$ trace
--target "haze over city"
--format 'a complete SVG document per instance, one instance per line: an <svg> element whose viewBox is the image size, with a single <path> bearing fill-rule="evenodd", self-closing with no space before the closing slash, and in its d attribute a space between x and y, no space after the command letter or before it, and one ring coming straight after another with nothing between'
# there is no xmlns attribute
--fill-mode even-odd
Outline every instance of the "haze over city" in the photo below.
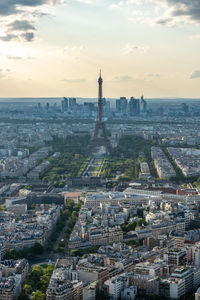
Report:
<svg viewBox="0 0 200 300"><path fill-rule="evenodd" d="M139 96L143 93L149 97L199 97L200 67L199 55L200 51L200 2L196 0L187 0L181 1L173 0L51 0L25 1L21 0L2 0L0 4L1 27L0 32L0 57L1 61L0 78L1 97L48 97L67 96L96 97L96 81L98 70L102 67L104 78L104 93L107 97L132 96Z"/></svg>

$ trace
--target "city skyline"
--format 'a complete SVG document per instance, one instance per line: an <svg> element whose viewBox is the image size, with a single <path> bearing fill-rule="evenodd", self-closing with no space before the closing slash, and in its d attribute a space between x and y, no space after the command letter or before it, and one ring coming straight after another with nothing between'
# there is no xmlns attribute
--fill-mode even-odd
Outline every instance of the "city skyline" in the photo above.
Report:
<svg viewBox="0 0 200 300"><path fill-rule="evenodd" d="M54 97L58 96L95 97L97 92L96 83L99 68L103 70L104 84L104 97L132 96L139 97L143 94L147 97L199 97L200 65L199 59L200 43L200 19L199 15L200 5L199 1L153 0L123 0L119 1L81 0L64 1L60 0L39 0L26 2L22 0L1 1L0 8L1 21L0 40L0 56L1 60L0 79L1 97Z"/></svg>

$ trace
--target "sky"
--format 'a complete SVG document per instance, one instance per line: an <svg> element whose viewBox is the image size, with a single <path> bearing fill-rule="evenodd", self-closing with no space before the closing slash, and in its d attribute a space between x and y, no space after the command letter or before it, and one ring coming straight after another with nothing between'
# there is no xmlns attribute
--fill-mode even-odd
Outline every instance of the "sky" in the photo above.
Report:
<svg viewBox="0 0 200 300"><path fill-rule="evenodd" d="M146 98L159 97L183 97L200 98L200 0L195 0L0 0L0 97L97 97L97 81L99 72L101 68L104 83L103 88L104 96L117 98L121 96L132 97L140 97L143 93Z"/></svg>

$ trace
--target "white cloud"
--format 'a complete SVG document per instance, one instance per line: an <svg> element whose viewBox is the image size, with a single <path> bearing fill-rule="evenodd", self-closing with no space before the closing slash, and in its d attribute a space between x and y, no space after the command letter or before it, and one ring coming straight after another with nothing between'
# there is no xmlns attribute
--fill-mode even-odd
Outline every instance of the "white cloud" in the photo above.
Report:
<svg viewBox="0 0 200 300"><path fill-rule="evenodd" d="M1 29L0 34L0 39L5 42L9 42L14 40L19 41L24 41L29 42L34 40L36 28L35 26L35 22L37 18L42 16L48 14L50 7L55 6L53 5L64 3L64 0L4 0L0 0L0 25Z"/></svg>
<svg viewBox="0 0 200 300"><path fill-rule="evenodd" d="M120 75L122 76L117 76L112 79L111 82L117 83L120 82L129 82L133 80L134 79L130 76L126 75Z"/></svg>
<svg viewBox="0 0 200 300"><path fill-rule="evenodd" d="M68 52L66 53L71 52L69 53L74 52L80 52L86 49L87 48L82 45L77 45L79 46L75 45L74 46L66 45L64 49L64 52Z"/></svg>
<svg viewBox="0 0 200 300"><path fill-rule="evenodd" d="M8 76L11 71L10 69L0 69L0 79L4 79L8 77Z"/></svg>
<svg viewBox="0 0 200 300"><path fill-rule="evenodd" d="M161 74L157 73L152 73L148 74L148 77L154 78L158 78L161 77Z"/></svg>
<svg viewBox="0 0 200 300"><path fill-rule="evenodd" d="M190 79L193 79L200 78L200 70L196 70L192 72L190 76Z"/></svg>
<svg viewBox="0 0 200 300"><path fill-rule="evenodd" d="M75 78L71 79L64 79L61 81L68 83L83 83L87 81L87 79L83 78Z"/></svg>
<svg viewBox="0 0 200 300"><path fill-rule="evenodd" d="M85 4L92 4L93 1L91 0L76 0L74 1L79 2Z"/></svg>
<svg viewBox="0 0 200 300"><path fill-rule="evenodd" d="M148 47L146 46L138 46L131 44L126 44L124 48L122 49L122 53L125 55L131 54L135 52L143 53L147 51L148 49Z"/></svg>
<svg viewBox="0 0 200 300"><path fill-rule="evenodd" d="M140 15L140 12L143 17L135 19L133 17L129 17L130 22L138 22L155 24L159 25L172 26L182 25L188 23L200 23L200 0L119 0L114 2L110 7L115 8L122 9L128 7L131 12L137 11L135 15ZM146 6L149 9L145 9Z"/></svg>
<svg viewBox="0 0 200 300"><path fill-rule="evenodd" d="M189 38L192 40L200 40L200 34L198 35L193 35Z"/></svg>

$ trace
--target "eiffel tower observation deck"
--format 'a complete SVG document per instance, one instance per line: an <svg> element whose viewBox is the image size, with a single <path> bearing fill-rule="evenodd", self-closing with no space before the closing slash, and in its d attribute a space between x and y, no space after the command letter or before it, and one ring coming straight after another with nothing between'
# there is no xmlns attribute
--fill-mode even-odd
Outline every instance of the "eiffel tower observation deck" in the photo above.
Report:
<svg viewBox="0 0 200 300"><path fill-rule="evenodd" d="M110 153L112 152L112 149L110 141L108 137L106 126L103 120L103 110L102 95L103 97L102 89L103 81L101 76L101 72L100 70L100 75L98 81L98 87L99 85L98 94L98 114L95 126L94 134L92 138L90 147L91 151L93 151L98 147L104 146L107 152Z"/></svg>

